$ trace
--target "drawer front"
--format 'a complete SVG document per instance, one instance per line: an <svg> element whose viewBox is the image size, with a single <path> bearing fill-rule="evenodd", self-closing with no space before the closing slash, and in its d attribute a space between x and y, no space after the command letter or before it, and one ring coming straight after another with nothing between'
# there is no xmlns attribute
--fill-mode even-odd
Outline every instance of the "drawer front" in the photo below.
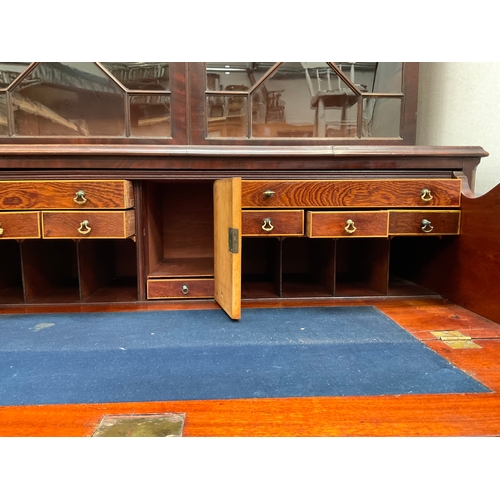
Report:
<svg viewBox="0 0 500 500"><path fill-rule="evenodd" d="M0 240L5 239L22 239L41 238L40 227L40 212L0 212Z"/></svg>
<svg viewBox="0 0 500 500"><path fill-rule="evenodd" d="M390 211L389 216L389 233L392 235L412 235L459 234L460 230L460 211Z"/></svg>
<svg viewBox="0 0 500 500"><path fill-rule="evenodd" d="M286 207L380 207L416 207L437 206L460 207L461 179L418 179L414 180L400 179L393 180L303 181L242 181L242 208L263 207L275 208Z"/></svg>
<svg viewBox="0 0 500 500"><path fill-rule="evenodd" d="M135 219L134 210L126 211L97 211L87 212L83 211L65 212L42 212L42 230L43 238L55 238L62 239L66 238L77 239L83 238L88 239L98 238L102 239L115 238L127 238L135 234Z"/></svg>
<svg viewBox="0 0 500 500"><path fill-rule="evenodd" d="M384 211L372 212L355 211L351 212L317 212L309 211L307 215L306 236L313 238L324 238L328 237L339 238L376 237L386 237L388 234L388 212Z"/></svg>
<svg viewBox="0 0 500 500"><path fill-rule="evenodd" d="M242 211L242 236L302 236L304 233L304 212L300 210L272 211Z"/></svg>
<svg viewBox="0 0 500 500"><path fill-rule="evenodd" d="M6 210L25 209L76 209L80 210L101 208L118 209L130 208L134 206L132 182L119 180L115 181L84 181L0 181L0 209Z"/></svg>
<svg viewBox="0 0 500 500"><path fill-rule="evenodd" d="M152 299L192 298L214 298L214 279L151 279L147 281L147 298Z"/></svg>

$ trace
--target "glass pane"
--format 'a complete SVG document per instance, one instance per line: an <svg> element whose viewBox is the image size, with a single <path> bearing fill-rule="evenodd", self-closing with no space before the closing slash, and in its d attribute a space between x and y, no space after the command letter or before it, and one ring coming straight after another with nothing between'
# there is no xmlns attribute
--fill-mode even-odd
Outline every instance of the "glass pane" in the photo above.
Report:
<svg viewBox="0 0 500 500"><path fill-rule="evenodd" d="M128 89L133 90L169 90L169 63L163 62L110 62L106 63L101 63L110 73Z"/></svg>
<svg viewBox="0 0 500 500"><path fill-rule="evenodd" d="M402 98L365 98L363 104L363 118L362 137L382 137L395 138L400 137L400 125L402 102Z"/></svg>
<svg viewBox="0 0 500 500"><path fill-rule="evenodd" d="M243 95L222 95L218 96L211 96L207 97L208 124L207 137L211 138L224 137L247 137L247 96Z"/></svg>
<svg viewBox="0 0 500 500"><path fill-rule="evenodd" d="M356 87L361 93L397 93L401 92L402 84L402 62L336 62L336 64L342 72ZM332 86L335 91L338 87L339 80L336 79L337 84ZM340 82L341 87L345 86L345 82Z"/></svg>
<svg viewBox="0 0 500 500"><path fill-rule="evenodd" d="M356 136L356 126L358 98L325 62L300 63L285 63L252 94L252 136L259 137L347 137Z"/></svg>
<svg viewBox="0 0 500 500"><path fill-rule="evenodd" d="M171 137L170 95L156 94L153 95L134 95L130 97L130 110L131 132L131 136L152 137Z"/></svg>
<svg viewBox="0 0 500 500"><path fill-rule="evenodd" d="M7 108L6 97L5 93L0 92L0 136L4 136L8 135L8 126L7 115L8 117Z"/></svg>
<svg viewBox="0 0 500 500"><path fill-rule="evenodd" d="M94 63L40 63L12 90L12 98L14 109L14 123L16 135L28 136L51 135L101 136L110 136L117 137L125 135L125 94L119 86Z"/></svg>
<svg viewBox="0 0 500 500"><path fill-rule="evenodd" d="M214 90L218 91L231 90L227 87L235 85L245 87L241 90L251 89L267 72L275 63L255 62L206 62L207 84L207 90Z"/></svg>
<svg viewBox="0 0 500 500"><path fill-rule="evenodd" d="M28 67L30 63L23 62L25 63L11 62L13 63L5 62L0 62L0 89L6 88Z"/></svg>

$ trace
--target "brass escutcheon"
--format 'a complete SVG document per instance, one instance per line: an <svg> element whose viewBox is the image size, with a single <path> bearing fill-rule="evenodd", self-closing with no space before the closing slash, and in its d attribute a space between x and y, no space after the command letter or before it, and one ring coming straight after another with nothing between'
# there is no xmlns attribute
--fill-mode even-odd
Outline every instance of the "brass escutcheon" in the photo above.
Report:
<svg viewBox="0 0 500 500"><path fill-rule="evenodd" d="M421 223L422 223L422 228L421 228L423 232L430 233L434 229L429 220L425 219L423 219Z"/></svg>
<svg viewBox="0 0 500 500"><path fill-rule="evenodd" d="M268 232L272 231L274 228L274 226L273 226L270 218L265 218L263 221L262 229Z"/></svg>
<svg viewBox="0 0 500 500"><path fill-rule="evenodd" d="M421 192L421 199L424 201L430 201L434 198L433 197L430 190L426 188L423 188Z"/></svg>
<svg viewBox="0 0 500 500"><path fill-rule="evenodd" d="M355 232L357 229L354 224L353 220L350 219L346 221L345 231L351 234Z"/></svg>
<svg viewBox="0 0 500 500"><path fill-rule="evenodd" d="M87 200L85 197L85 192L82 190L80 190L75 193L76 195L74 199L74 201L78 204L84 204L88 201Z"/></svg>
<svg viewBox="0 0 500 500"><path fill-rule="evenodd" d="M80 223L80 228L79 226L78 231L81 234L85 234L83 235L90 233L91 229L92 228L88 226L89 222L88 220L85 220Z"/></svg>

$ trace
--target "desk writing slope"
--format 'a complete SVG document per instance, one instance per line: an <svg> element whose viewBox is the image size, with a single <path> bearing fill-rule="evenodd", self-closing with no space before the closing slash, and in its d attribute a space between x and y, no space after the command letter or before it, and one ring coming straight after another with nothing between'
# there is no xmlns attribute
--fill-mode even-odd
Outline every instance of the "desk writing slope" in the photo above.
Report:
<svg viewBox="0 0 500 500"><path fill-rule="evenodd" d="M215 180L214 187L214 283L215 299L232 319L240 319L241 315L241 178Z"/></svg>

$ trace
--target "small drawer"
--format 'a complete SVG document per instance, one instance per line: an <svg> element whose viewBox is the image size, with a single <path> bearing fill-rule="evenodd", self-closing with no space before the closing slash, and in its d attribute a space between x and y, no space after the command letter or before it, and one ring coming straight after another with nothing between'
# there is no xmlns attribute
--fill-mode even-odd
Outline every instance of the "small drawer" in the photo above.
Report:
<svg viewBox="0 0 500 500"><path fill-rule="evenodd" d="M242 236L302 236L304 233L304 214L303 210L265 211L255 210L257 211L242 211Z"/></svg>
<svg viewBox="0 0 500 500"><path fill-rule="evenodd" d="M461 179L377 179L375 180L343 180L321 181L242 181L242 208L264 207L269 208L292 208L309 207L313 208L348 207L371 208L444 206L455 207L460 207L461 185Z"/></svg>
<svg viewBox="0 0 500 500"><path fill-rule="evenodd" d="M135 235L135 217L134 210L126 211L74 211L66 212L62 211L48 212L42 212L42 230L43 238L53 238L62 239L66 238L77 239L83 238L88 239L98 238L102 239L117 238L127 238Z"/></svg>
<svg viewBox="0 0 500 500"><path fill-rule="evenodd" d="M40 227L40 212L0 212L0 240L5 239L24 239L41 238Z"/></svg>
<svg viewBox="0 0 500 500"><path fill-rule="evenodd" d="M307 213L306 236L313 238L345 238L368 237L384 237L388 236L388 211L372 211L368 212L364 211L340 212L319 212L309 211Z"/></svg>
<svg viewBox="0 0 500 500"><path fill-rule="evenodd" d="M101 208L114 209L125 209L134 207L133 187L131 182L122 180L90 181L84 180L80 181L0 181L0 209L10 210L25 209L39 210L48 209L97 209Z"/></svg>
<svg viewBox="0 0 500 500"><path fill-rule="evenodd" d="M214 298L214 279L151 279L147 281L147 298L152 299L192 298Z"/></svg>
<svg viewBox="0 0 500 500"><path fill-rule="evenodd" d="M446 235L459 234L460 230L460 211L390 211L389 220L389 234L394 235Z"/></svg>

